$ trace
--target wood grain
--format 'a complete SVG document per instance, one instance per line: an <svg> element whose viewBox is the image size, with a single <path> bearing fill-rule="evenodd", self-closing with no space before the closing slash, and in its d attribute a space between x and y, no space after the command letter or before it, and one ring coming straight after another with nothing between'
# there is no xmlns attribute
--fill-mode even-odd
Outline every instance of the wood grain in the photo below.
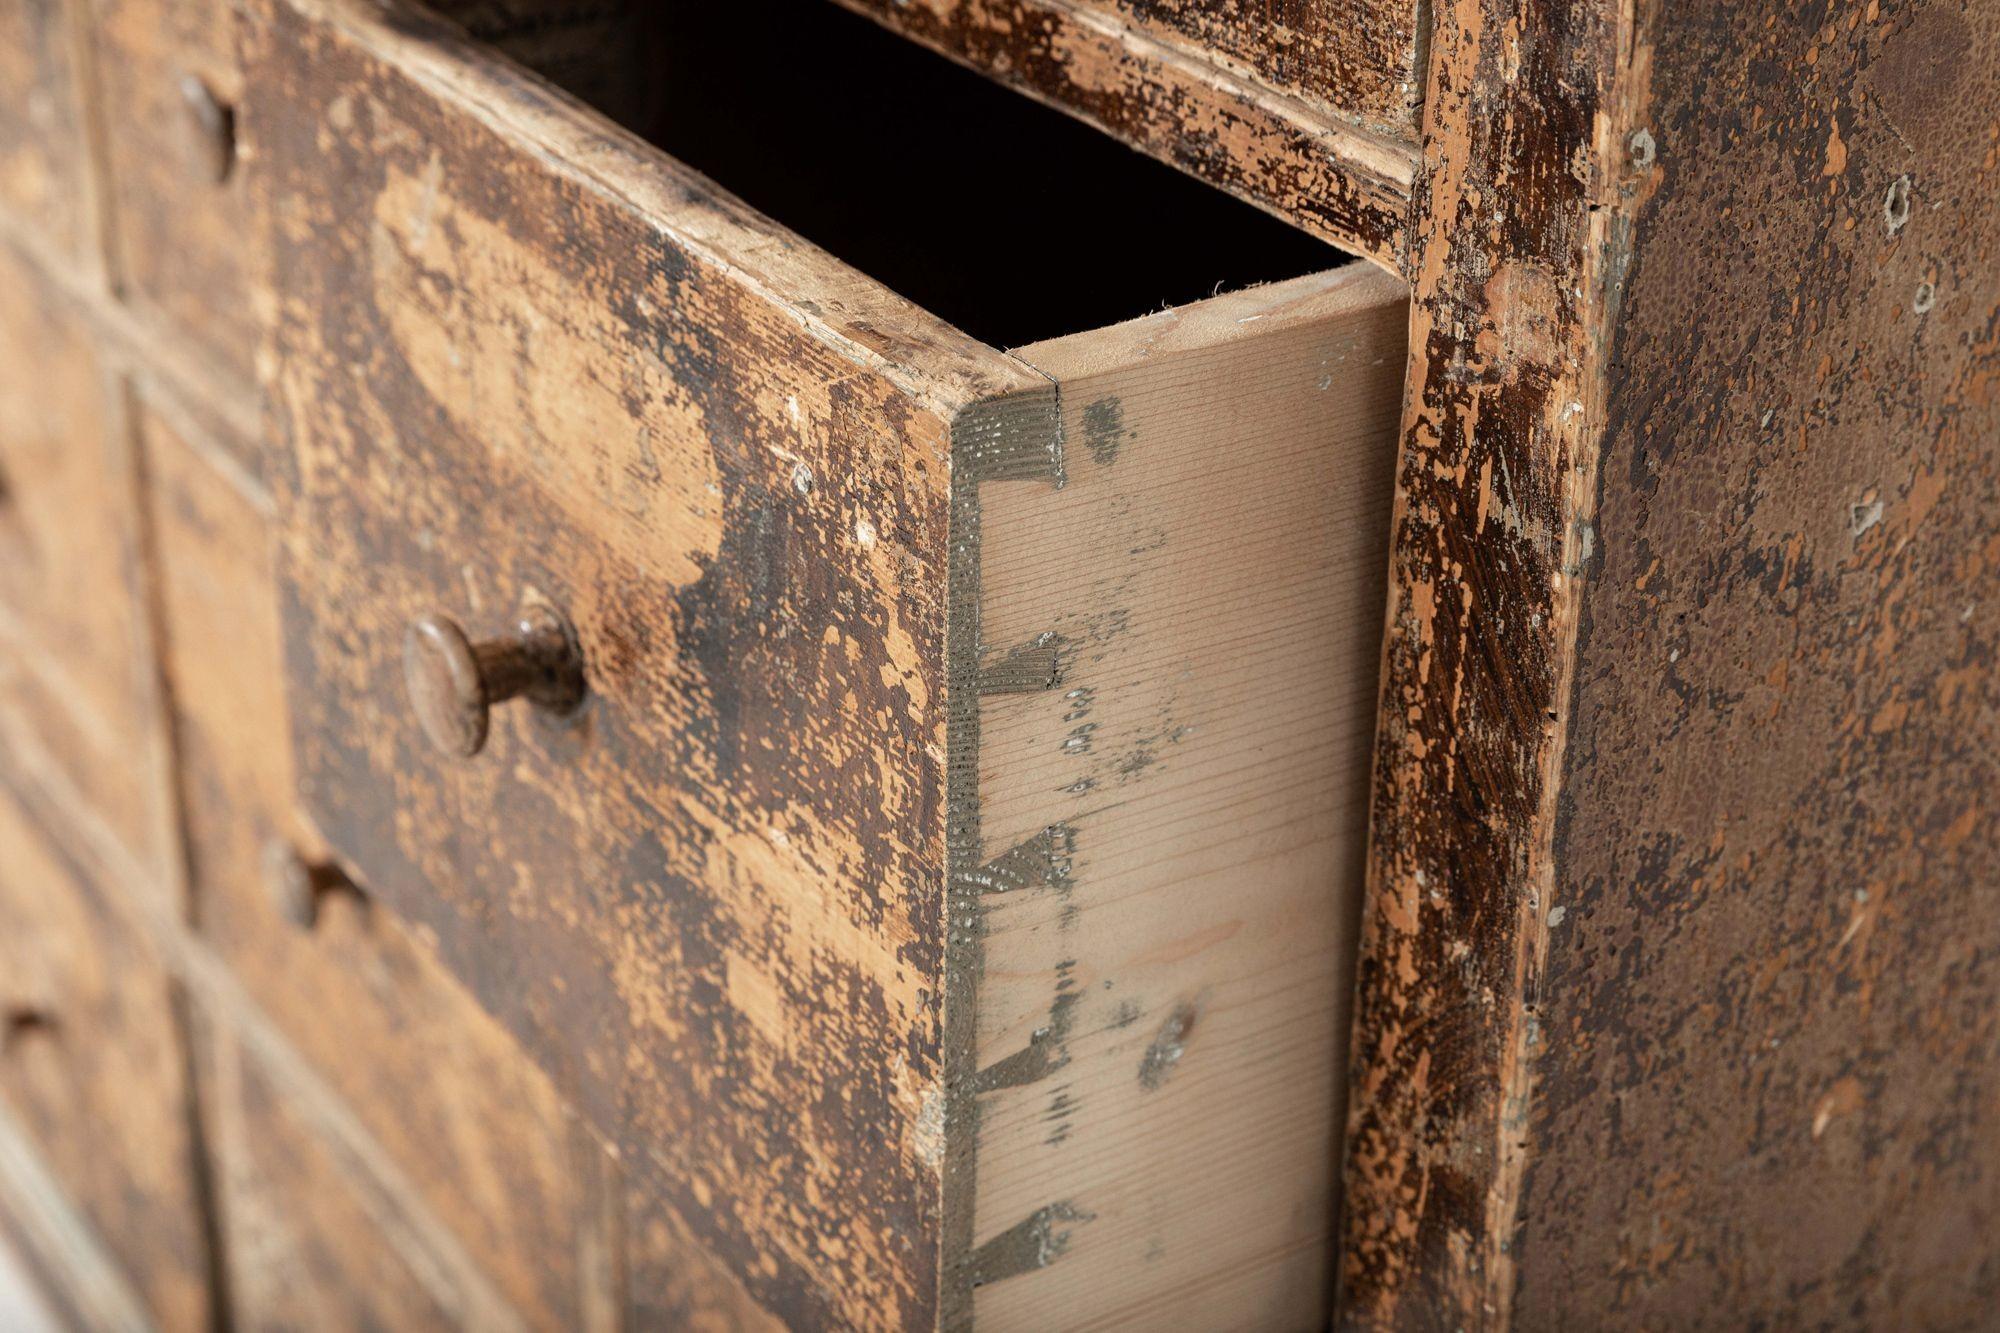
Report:
<svg viewBox="0 0 2000 1333"><path fill-rule="evenodd" d="M1589 559L1609 350L1604 340L1619 291L1635 191L1625 114L1634 89L1616 6L1502 5L1469 0L1436 9L1411 257L1411 357L1397 485L1354 1050L1343 1255L1343 1320L1352 1325L1503 1327L1509 1318L1530 1064L1546 1034L1540 975L1549 935L1554 837L1577 619L1577 577Z"/></svg>
<svg viewBox="0 0 2000 1333"><path fill-rule="evenodd" d="M533 1326L577 1328L620 1298L609 1288L617 1202L592 1195L609 1169L580 1160L604 1154L567 1112L544 1077L396 919L353 888L323 895L314 925L303 929L281 917L271 896L267 858L274 845L313 861L327 854L292 806L293 769L284 703L270 498L167 400L141 403L152 522L195 920L266 1014L325 1078L437 1215Z"/></svg>
<svg viewBox="0 0 2000 1333"><path fill-rule="evenodd" d="M117 1263L153 1321L168 1329L204 1327L211 1308L209 1257L197 1193L185 1050L168 973L143 938L129 934L102 902L108 888L98 883L8 794L0 793L0 1099Z"/></svg>
<svg viewBox="0 0 2000 1333"><path fill-rule="evenodd" d="M1160 20L1156 28L1243 36L1242 47L1269 50L1249 35L1267 30L1261 17L1254 22L1214 7L1153 3L1132 7L1058 0L950 0L938 5L905 6L892 0L842 0L886 25L1058 108L1068 111L1138 149L1191 173L1392 269L1402 266L1416 155L1408 142L1415 120L1408 100L1412 46L1400 71L1342 84L1342 91L1375 108L1355 116L1330 113L1138 30L1127 22L1136 8ZM1367 44L1415 21L1390 6L1362 5L1363 23L1310 21L1323 51L1351 37Z"/></svg>
<svg viewBox="0 0 2000 1333"><path fill-rule="evenodd" d="M978 922L965 1105L951 1107L951 1149L972 1155L968 1250L954 1271L979 1327L1315 1327L1331 1314L1335 1176L1379 649L1379 614L1407 310L1401 282L1359 265L1017 350L1055 382L1061 406L1062 479L991 481L979 486L978 838L984 854L961 915Z"/></svg>

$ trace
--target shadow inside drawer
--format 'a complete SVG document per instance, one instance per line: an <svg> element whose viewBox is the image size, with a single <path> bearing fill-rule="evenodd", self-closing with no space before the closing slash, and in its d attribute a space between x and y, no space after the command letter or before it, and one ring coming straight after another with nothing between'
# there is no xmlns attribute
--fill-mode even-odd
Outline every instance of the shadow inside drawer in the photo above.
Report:
<svg viewBox="0 0 2000 1333"><path fill-rule="evenodd" d="M804 237L989 344L1004 347L1109 324L1228 290L1324 270L1343 262L1343 253L1275 218L825 0L733 0L728 4L674 3L636 21L630 47L638 132Z"/></svg>

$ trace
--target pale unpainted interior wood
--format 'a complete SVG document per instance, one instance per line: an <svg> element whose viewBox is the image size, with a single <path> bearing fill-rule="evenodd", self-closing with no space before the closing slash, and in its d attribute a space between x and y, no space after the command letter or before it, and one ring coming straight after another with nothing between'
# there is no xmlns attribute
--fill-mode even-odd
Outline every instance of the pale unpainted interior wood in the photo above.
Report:
<svg viewBox="0 0 2000 1333"><path fill-rule="evenodd" d="M1034 1236L1027 1271L985 1282L973 1295L980 1327L1303 1327L1328 1315L1342 1084L1363 857L1389 512L1405 351L1406 290L1396 278L1358 266L1237 293L1013 353L1058 384L1064 481L993 481L980 486L982 652L993 663L1026 646L1053 652L1048 689L985 693L979 708L979 802L983 856L993 858L1054 829L1058 864L1037 882L985 895L984 969L977 985L977 1068L1042 1043L1045 1075L979 1095L974 1250L1017 1228Z"/></svg>

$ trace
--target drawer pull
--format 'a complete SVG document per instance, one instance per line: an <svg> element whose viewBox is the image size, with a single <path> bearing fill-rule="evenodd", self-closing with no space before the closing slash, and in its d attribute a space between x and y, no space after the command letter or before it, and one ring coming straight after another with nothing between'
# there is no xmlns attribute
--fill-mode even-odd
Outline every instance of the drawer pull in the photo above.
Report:
<svg viewBox="0 0 2000 1333"><path fill-rule="evenodd" d="M212 182L219 184L227 181L233 170L236 158L235 108L219 98L205 81L190 73L180 81L180 92L188 113L190 144Z"/></svg>
<svg viewBox="0 0 2000 1333"><path fill-rule="evenodd" d="M10 1054L22 1046L39 1038L53 1037L57 1027L56 1017L51 1011L32 1004L17 1004L7 1007L4 1014L4 1028L0 1030L0 1052Z"/></svg>
<svg viewBox="0 0 2000 1333"><path fill-rule="evenodd" d="M323 902L329 897L337 896L362 901L364 895L337 866L310 861L285 839L277 838L267 843L264 850L264 886L272 904L282 920L302 930L313 930L319 922Z"/></svg>
<svg viewBox="0 0 2000 1333"><path fill-rule="evenodd" d="M443 752L461 758L478 754L488 735L490 707L520 697L552 712L567 712L580 705L585 691L581 655L568 624L552 610L537 608L522 613L511 633L473 644L455 622L443 616L425 616L411 623L404 637L405 687L423 730Z"/></svg>

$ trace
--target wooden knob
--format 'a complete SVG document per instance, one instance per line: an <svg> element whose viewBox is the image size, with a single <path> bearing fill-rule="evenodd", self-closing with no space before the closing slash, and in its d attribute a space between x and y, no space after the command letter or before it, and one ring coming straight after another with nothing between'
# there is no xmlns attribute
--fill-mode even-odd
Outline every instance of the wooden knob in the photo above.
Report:
<svg viewBox="0 0 2000 1333"><path fill-rule="evenodd" d="M582 661L573 633L559 615L543 607L524 612L510 633L474 644L453 620L435 615L422 617L408 626L404 641L405 682L410 702L426 734L443 752L460 758L478 754L488 735L490 707L520 697L555 713L575 709L585 694Z"/></svg>
<svg viewBox="0 0 2000 1333"><path fill-rule="evenodd" d="M211 180L217 183L225 182L233 170L236 158L235 109L219 98L205 81L192 73L181 78L180 93L188 114L190 139L197 159Z"/></svg>
<svg viewBox="0 0 2000 1333"><path fill-rule="evenodd" d="M23 1003L8 1005L0 1019L0 1050L10 1054L21 1046L38 1039L53 1038L58 1024L52 1011L37 1005Z"/></svg>
<svg viewBox="0 0 2000 1333"><path fill-rule="evenodd" d="M319 922L322 904L328 896L346 896L361 899L360 891L337 866L311 862L288 840L276 837L265 845L263 856L264 885L274 909L284 921L302 930L313 930Z"/></svg>

